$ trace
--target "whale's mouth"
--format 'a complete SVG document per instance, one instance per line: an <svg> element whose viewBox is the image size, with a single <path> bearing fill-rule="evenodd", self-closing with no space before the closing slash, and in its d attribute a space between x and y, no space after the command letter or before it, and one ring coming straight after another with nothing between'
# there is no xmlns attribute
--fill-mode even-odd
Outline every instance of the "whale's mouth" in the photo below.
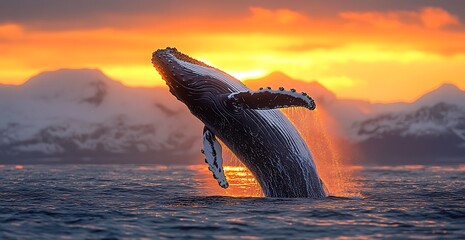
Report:
<svg viewBox="0 0 465 240"><path fill-rule="evenodd" d="M180 52L175 48L171 48L169 47L165 49L167 51L179 60L193 64L205 67L210 67L210 68L212 67L199 60L192 58L189 56Z"/></svg>
<svg viewBox="0 0 465 240"><path fill-rule="evenodd" d="M190 57L187 55L180 52L175 48L168 47L164 49L159 49L153 52L151 61L154 67L161 76L162 78L169 87L171 92L176 95L179 90L187 87L193 84L196 81L192 81L192 70L186 68L186 64L189 64L194 67L213 68L203 62Z"/></svg>
<svg viewBox="0 0 465 240"><path fill-rule="evenodd" d="M201 61L195 59L179 51L175 48L160 49L153 52L151 61L154 67L168 86L171 93L179 100L187 105L195 99L201 99L199 98L193 98L192 95L201 95L205 93L209 94L213 88L217 91L228 91L231 85L242 85L231 76L224 72Z"/></svg>
<svg viewBox="0 0 465 240"><path fill-rule="evenodd" d="M188 56L181 53L174 48L169 47L165 49L159 49L153 52L151 61L152 61L153 66L157 71L165 82L169 88L171 93L176 96L179 89L186 85L184 76L182 77L183 73L181 68L178 63L178 58L182 57L186 60L188 60ZM189 60L194 62L194 59Z"/></svg>
<svg viewBox="0 0 465 240"><path fill-rule="evenodd" d="M164 59L168 61L168 63L171 63L170 61L180 60L181 61L205 67L213 68L212 67L201 61L193 58L187 55L180 52L175 48L167 47L167 48L154 51L152 55L152 62L155 68L159 67L163 64L160 64L160 59Z"/></svg>

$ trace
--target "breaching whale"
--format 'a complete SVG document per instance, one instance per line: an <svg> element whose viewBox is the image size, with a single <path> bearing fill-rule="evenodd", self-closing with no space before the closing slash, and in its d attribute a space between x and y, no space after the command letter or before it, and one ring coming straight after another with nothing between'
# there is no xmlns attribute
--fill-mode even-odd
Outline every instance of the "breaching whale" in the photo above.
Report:
<svg viewBox="0 0 465 240"><path fill-rule="evenodd" d="M245 165L252 173L260 185L266 197L283 197L287 198L302 197L321 198L329 194L317 172L316 167L309 149L302 137L293 125L278 109L288 107L304 107L312 110L316 107L314 101L305 93L299 93L293 89L287 91L283 88L273 90L268 87L253 91L248 88L238 80L222 71L190 57L180 52L175 48L160 49L152 53L152 64L160 74L168 86L171 93L188 107L192 114L205 124L203 131L203 147L201 151L205 156L205 160L220 186L224 188L228 187L222 164L222 151L221 144L217 141L218 137Z"/></svg>

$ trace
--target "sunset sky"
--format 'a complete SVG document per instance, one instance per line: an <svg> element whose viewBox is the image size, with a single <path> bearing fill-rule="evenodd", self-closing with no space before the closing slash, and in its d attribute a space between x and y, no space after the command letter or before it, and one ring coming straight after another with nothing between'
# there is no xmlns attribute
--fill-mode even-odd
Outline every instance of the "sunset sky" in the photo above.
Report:
<svg viewBox="0 0 465 240"><path fill-rule="evenodd" d="M465 90L465 1L398 0L380 1L367 0L355 1L199 1L89 0L73 1L51 0L0 1L0 84L21 84L33 75L43 71L64 68L98 68L111 77L131 86L153 86L165 84L152 66L150 60L152 51L170 46L221 69L240 79L260 77L274 71L282 71L292 77L309 81L316 80L341 97L348 98L360 98L377 102L410 101L446 82L455 84Z"/></svg>

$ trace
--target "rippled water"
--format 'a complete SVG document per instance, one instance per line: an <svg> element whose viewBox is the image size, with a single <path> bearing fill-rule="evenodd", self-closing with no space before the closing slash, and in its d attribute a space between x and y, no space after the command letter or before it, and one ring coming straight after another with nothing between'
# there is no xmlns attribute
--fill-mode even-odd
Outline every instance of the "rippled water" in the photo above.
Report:
<svg viewBox="0 0 465 240"><path fill-rule="evenodd" d="M116 165L64 165L60 166L0 166L0 239L113 238L146 238L167 239L172 238L245 239L299 239L349 237L392 238L465 238L465 167L426 167L422 166L374 168L359 168L355 179L362 197L314 199L274 199L255 197L212 196L218 187L204 182L214 180L194 167L175 167Z"/></svg>

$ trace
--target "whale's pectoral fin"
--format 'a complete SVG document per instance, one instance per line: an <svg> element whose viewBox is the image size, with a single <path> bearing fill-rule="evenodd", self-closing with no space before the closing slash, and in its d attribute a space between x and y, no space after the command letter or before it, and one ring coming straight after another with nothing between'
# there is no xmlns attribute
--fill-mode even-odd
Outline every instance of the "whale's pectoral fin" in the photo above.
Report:
<svg viewBox="0 0 465 240"><path fill-rule="evenodd" d="M209 166L209 170L213 173L213 177L217 180L219 185L223 188L227 188L229 186L225 176L222 164L223 163L222 156L222 149L220 143L216 139L214 134L206 127L204 127L203 134L203 147L202 152L205 156L205 161Z"/></svg>
<svg viewBox="0 0 465 240"><path fill-rule="evenodd" d="M262 88L258 91L245 91L237 92L221 96L225 99L226 103L231 105L237 108L243 108L258 109L263 110L280 108L293 107L304 107L309 109L314 110L316 106L314 100L304 92L300 93L296 92L296 90L292 89L288 91L284 90L282 87L277 90L273 90L269 87L264 89Z"/></svg>

